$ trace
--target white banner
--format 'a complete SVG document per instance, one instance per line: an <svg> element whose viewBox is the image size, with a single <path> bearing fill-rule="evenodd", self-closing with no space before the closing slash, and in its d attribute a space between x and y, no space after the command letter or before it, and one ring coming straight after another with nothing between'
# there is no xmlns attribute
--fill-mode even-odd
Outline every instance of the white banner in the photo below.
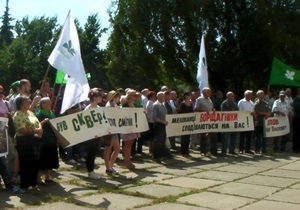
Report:
<svg viewBox="0 0 300 210"><path fill-rule="evenodd" d="M249 131L254 130L253 118L250 114L250 112L242 111L228 111L226 112L198 112L186 114L174 114L166 116L166 121L168 121L168 125L166 127L167 135L168 137L173 136L177 136L195 134L199 133L222 132L230 132Z"/></svg>
<svg viewBox="0 0 300 210"><path fill-rule="evenodd" d="M2 117L0 117L0 157L5 156L8 154L8 135L6 127L8 122L8 118Z"/></svg>
<svg viewBox="0 0 300 210"><path fill-rule="evenodd" d="M63 147L68 147L85 141L96 137L100 137L105 135L117 133L136 133L146 131L149 129L144 109L140 108L102 108L91 109L76 113L62 117L57 118L50 120L51 124L55 128L57 136L59 137L59 140Z"/></svg>
<svg viewBox="0 0 300 210"><path fill-rule="evenodd" d="M288 134L290 131L289 121L288 116L282 117L284 116L278 116L276 117L270 117L264 120L264 136L267 137L271 137L282 136Z"/></svg>

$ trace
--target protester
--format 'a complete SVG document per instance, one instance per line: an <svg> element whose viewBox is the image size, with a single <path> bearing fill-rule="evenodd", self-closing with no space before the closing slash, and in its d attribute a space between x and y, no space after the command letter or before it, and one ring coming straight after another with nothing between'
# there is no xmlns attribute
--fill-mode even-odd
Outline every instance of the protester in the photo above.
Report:
<svg viewBox="0 0 300 210"><path fill-rule="evenodd" d="M92 179L100 179L100 176L95 173L94 170L95 161L98 150L100 143L100 141L98 137L96 137L94 138L89 140L84 143L85 147L86 154L86 158L85 163L86 161L86 166L88 173L88 177ZM88 94L88 98L90 99L90 103L85 109L85 110L98 108L101 107L97 104L101 103L104 95L103 90L98 88L94 88L90 90Z"/></svg>
<svg viewBox="0 0 300 210"><path fill-rule="evenodd" d="M180 105L178 109L178 113L190 113L194 112L193 107L191 103L191 99L192 95L190 92L184 92L183 94L183 98L184 100ZM190 155L189 151L190 135L182 135L181 138L181 155L185 157L189 157Z"/></svg>
<svg viewBox="0 0 300 210"><path fill-rule="evenodd" d="M254 105L255 117L255 153L263 153L263 154L267 153L266 146L267 141L266 137L264 137L264 129L263 123L264 125L264 120L271 116L271 110L268 103L264 100L265 96L264 91L260 90L258 90L256 94L258 99Z"/></svg>
<svg viewBox="0 0 300 210"><path fill-rule="evenodd" d="M245 153L243 152L250 154L254 154L254 152L252 150L251 152L252 135L252 131L241 131L240 134L239 153L241 154ZM253 116L255 115L254 110L254 105L251 99L252 99L252 90L246 90L244 93L244 98L239 101L238 104L239 111L248 111Z"/></svg>
<svg viewBox="0 0 300 210"><path fill-rule="evenodd" d="M103 137L101 138L108 138L110 143L110 144L105 146L104 154L104 158L106 169L106 173L109 175L118 175L119 173L118 171L113 168L115 167L113 167L117 159L118 155L120 151L120 145L119 141L118 134L111 134ZM120 94L117 92L113 90L108 93L106 107L109 107L118 109L120 107L116 104L118 104L120 100Z"/></svg>
<svg viewBox="0 0 300 210"><path fill-rule="evenodd" d="M40 109L37 113L36 115L42 126L43 132L42 139L41 137L42 144L41 149L41 153L39 161L39 171L40 169L37 179L37 183L48 183L53 181L51 175L52 169L57 169L59 166L58 152L57 143L57 139L49 120L55 118L54 114L51 110L52 104L51 99L48 97L43 97L40 101ZM45 180L43 182L42 178L43 174L45 176Z"/></svg>
<svg viewBox="0 0 300 210"><path fill-rule="evenodd" d="M141 97L141 102L144 108L146 108L146 103L147 105L148 100L147 96L149 92L149 89L146 88L142 90L141 93L142 94Z"/></svg>
<svg viewBox="0 0 300 210"><path fill-rule="evenodd" d="M150 142L149 147L149 153L152 153L153 143L153 139L155 134L154 132L154 128L153 111L153 105L156 100L156 93L153 91L149 91L147 96L148 100L148 101L146 105L146 110L148 125L149 127L149 131L147 131L146 139Z"/></svg>
<svg viewBox="0 0 300 210"><path fill-rule="evenodd" d="M217 155L217 141L215 133L204 133L200 135L200 150L203 154L208 156L213 155ZM202 91L202 95L198 98L197 97L196 103L194 109L195 112L207 112L207 113L211 112L215 112L211 98L211 92L210 88L206 87L204 87Z"/></svg>
<svg viewBox="0 0 300 210"><path fill-rule="evenodd" d="M274 105L273 103L272 111L274 114L274 116L288 116L289 118L292 117L292 110L289 102L285 100L286 95L285 91L280 91L279 95L279 99L275 100ZM274 137L274 152L278 152L279 150L279 148L281 152L284 152L286 148L286 144L288 140L289 134L287 134L282 136L276 137ZM279 146L279 140L280 142L280 147Z"/></svg>
<svg viewBox="0 0 300 210"><path fill-rule="evenodd" d="M139 133L129 133L127 134L121 134L121 138L123 143L123 152L124 162L125 166L129 169L135 169L135 165L132 163L130 159L132 147L133 144L136 139L139 138ZM134 102L136 93L136 91L132 89L128 89L126 93L126 102L124 105L122 102L122 108L135 108Z"/></svg>
<svg viewBox="0 0 300 210"><path fill-rule="evenodd" d="M297 95L294 99L293 105L294 109L293 109L294 111L293 128L293 150L295 153L299 153L300 151L300 88L297 88Z"/></svg>
<svg viewBox="0 0 300 210"><path fill-rule="evenodd" d="M228 146L229 148L229 154L236 155L238 154L235 151L235 146L237 138L237 132L224 132L222 136L222 155L226 155L227 154ZM226 95L227 99L222 102L221 107L221 111L238 111L238 107L235 101L235 96L233 92L232 91L228 91Z"/></svg>
<svg viewBox="0 0 300 210"><path fill-rule="evenodd" d="M13 118L15 127L16 129L17 149L19 155L20 169L20 187L25 189L29 189L32 191L39 191L39 188L37 186L38 164L39 163L40 153L41 139L43 132L41 125L39 121L34 114L29 109L31 101L27 96L18 96L15 101L17 111L16 112Z"/></svg>
<svg viewBox="0 0 300 210"><path fill-rule="evenodd" d="M166 146L166 126L168 123L166 119L167 110L164 104L165 100L165 96L164 92L161 91L157 93L157 99L155 103L153 105L153 120L155 123L155 137L153 141L153 157L156 161L160 161L162 157L163 158L170 158L172 157L170 151Z"/></svg>
<svg viewBox="0 0 300 210"><path fill-rule="evenodd" d="M171 92L169 91L165 91L164 93L165 95L164 104L167 110L167 114L174 114L176 109L175 105L174 104L171 99ZM175 137L170 137L168 138L170 143L171 149L177 151L178 148L177 148L175 140Z"/></svg>

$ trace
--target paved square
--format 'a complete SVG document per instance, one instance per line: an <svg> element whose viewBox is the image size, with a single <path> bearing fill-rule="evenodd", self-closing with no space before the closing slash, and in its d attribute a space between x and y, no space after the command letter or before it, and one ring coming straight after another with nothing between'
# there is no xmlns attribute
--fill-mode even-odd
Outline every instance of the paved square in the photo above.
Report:
<svg viewBox="0 0 300 210"><path fill-rule="evenodd" d="M229 195L225 195L217 193L207 192L202 192L204 193L199 193L186 196L178 199L179 202L185 202L197 205L214 209L234 209L245 205L254 201L253 199L234 196Z"/></svg>
<svg viewBox="0 0 300 210"><path fill-rule="evenodd" d="M165 184L175 186L193 189L191 188L199 189L203 189L224 183L225 182L217 181L202 179L186 177L179 177L177 178L171 179L159 182L161 184Z"/></svg>
<svg viewBox="0 0 300 210"><path fill-rule="evenodd" d="M209 191L215 191L221 193L235 195L248 197L253 198L263 198L271 194L271 193L275 193L279 188L264 186L253 185L240 183L228 183L223 185L209 189Z"/></svg>

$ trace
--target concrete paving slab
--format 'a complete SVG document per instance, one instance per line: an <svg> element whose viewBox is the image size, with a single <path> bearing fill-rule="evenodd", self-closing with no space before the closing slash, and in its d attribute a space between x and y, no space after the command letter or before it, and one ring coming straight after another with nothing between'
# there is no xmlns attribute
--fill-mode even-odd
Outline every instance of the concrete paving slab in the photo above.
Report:
<svg viewBox="0 0 300 210"><path fill-rule="evenodd" d="M151 171L158 172L164 174L169 174L179 176L184 176L198 172L200 170L198 170L194 168L181 168L177 166L162 166L164 167L152 168L147 171Z"/></svg>
<svg viewBox="0 0 300 210"><path fill-rule="evenodd" d="M151 171L138 171L136 170L129 173L125 174L125 177L128 179L134 179L135 181L150 182L156 182L161 181L167 179L173 178L174 176L175 175L162 174L157 172Z"/></svg>
<svg viewBox="0 0 300 210"><path fill-rule="evenodd" d="M86 188L88 187L84 187L76 185L64 184L59 184L61 185L57 187L59 188L54 188L50 190L50 194L55 195L63 196L65 197L73 195L77 196L81 196L86 194L89 193L96 193L97 191L97 190ZM40 190L43 191L43 189Z"/></svg>
<svg viewBox="0 0 300 210"><path fill-rule="evenodd" d="M217 185L223 184L225 182L202 179L187 177L178 177L176 178L170 179L159 182L157 183L162 184L164 184L181 187L186 188L204 189L210 187Z"/></svg>
<svg viewBox="0 0 300 210"><path fill-rule="evenodd" d="M142 194L155 197L164 197L169 196L171 195L176 196L180 194L190 192L190 189L180 187L172 186L168 186L156 184L148 184L150 185L145 185L129 188L124 190L135 193Z"/></svg>
<svg viewBox="0 0 300 210"><path fill-rule="evenodd" d="M216 162L206 161L208 162L203 161L198 164L200 165L194 166L192 167L194 168L204 170L209 170L218 168L224 166L225 166L229 164L225 162L226 163L220 162Z"/></svg>
<svg viewBox="0 0 300 210"><path fill-rule="evenodd" d="M167 210L171 209L174 210L206 210L206 208L204 208L188 205L181 204L175 203L161 203L159 204L138 208L136 209L143 210L156 210L163 209Z"/></svg>
<svg viewBox="0 0 300 210"><path fill-rule="evenodd" d="M300 175L300 171L287 170L277 169L272 169L274 170L270 170L265 172L260 173L263 175L272 176L288 178L292 178L299 179Z"/></svg>
<svg viewBox="0 0 300 210"><path fill-rule="evenodd" d="M299 205L298 204L294 204L281 202L273 201L262 200L255 203L245 206L241 208L238 209L241 210L261 210L259 209L268 210L295 210L299 209Z"/></svg>
<svg viewBox="0 0 300 210"><path fill-rule="evenodd" d="M300 194L300 190L294 189L285 189L281 191L271 195L265 199L268 200L273 200L277 201L293 203L300 204L300 198L299 200ZM298 210L300 207L299 205Z"/></svg>
<svg viewBox="0 0 300 210"><path fill-rule="evenodd" d="M292 164L288 164L278 168L278 169L287 170L293 170L300 171L300 164L298 163L290 163Z"/></svg>
<svg viewBox="0 0 300 210"><path fill-rule="evenodd" d="M262 186L239 183L235 183L233 182L231 183L224 184L220 186L219 186L209 189L209 191L219 192L219 193L235 195L248 197L251 198L255 198L260 199L265 197L275 192L281 188L270 187L268 186Z"/></svg>
<svg viewBox="0 0 300 210"><path fill-rule="evenodd" d="M98 208L107 209L111 209L115 210L122 209L122 210L127 209L131 209L137 206L146 205L150 204L153 201L150 199L140 197L124 195L120 194L112 193L107 193L103 194L100 194L78 198L75 200L83 205L92 205L96 207L94 208L100 209Z"/></svg>
<svg viewBox="0 0 300 210"><path fill-rule="evenodd" d="M198 173L190 175L189 176L189 177L202 178L213 180L226 181L231 181L245 177L249 176L248 174L234 173L219 171L206 171Z"/></svg>
<svg viewBox="0 0 300 210"><path fill-rule="evenodd" d="M240 197L229 195L225 195L217 193L207 192L204 192L200 193L194 194L179 198L178 201L181 202L185 202L197 205L204 207L215 209L234 209L245 205L254 201L253 199Z"/></svg>
<svg viewBox="0 0 300 210"><path fill-rule="evenodd" d="M296 184L290 187L290 188L295 189L296 189L300 190L300 183ZM300 180L296 180L299 182Z"/></svg>
<svg viewBox="0 0 300 210"><path fill-rule="evenodd" d="M44 204L40 206L35 207L25 208L27 210L55 210L59 209L68 210L88 210L92 209L87 207L81 206L80 206L73 204L62 202L56 202L58 203Z"/></svg>
<svg viewBox="0 0 300 210"><path fill-rule="evenodd" d="M237 163L237 164L253 166L267 168L267 169L274 168L275 168L286 165L287 164L286 162L282 162L278 161L275 159L259 159L257 160L249 160Z"/></svg>
<svg viewBox="0 0 300 210"><path fill-rule="evenodd" d="M250 166L234 164L235 165L231 165L220 167L216 169L215 170L231 172L237 173L254 174L267 170L267 169L262 167Z"/></svg>
<svg viewBox="0 0 300 210"><path fill-rule="evenodd" d="M5 194L3 195L1 194L0 198L6 200L0 202L1 204L0 208L4 207L5 209L12 208L23 208L27 206L28 205L35 205L39 203L41 199L41 197L36 195L25 194L21 195L17 195Z"/></svg>
<svg viewBox="0 0 300 210"><path fill-rule="evenodd" d="M256 175L239 180L236 182L245 183L257 185L276 187L284 188L289 187L289 186L298 182L299 182L299 180L286 178L277 177L265 176L257 175Z"/></svg>

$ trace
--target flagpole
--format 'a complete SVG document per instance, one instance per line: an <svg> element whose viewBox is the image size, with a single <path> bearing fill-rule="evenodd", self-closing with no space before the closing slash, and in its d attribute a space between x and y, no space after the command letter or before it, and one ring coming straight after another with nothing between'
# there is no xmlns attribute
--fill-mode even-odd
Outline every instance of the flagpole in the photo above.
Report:
<svg viewBox="0 0 300 210"><path fill-rule="evenodd" d="M57 96L56 98L52 109L54 110L52 111L55 111L57 104L59 95L60 95L63 83L64 79L64 77L62 77L62 81L61 81Z"/></svg>
<svg viewBox="0 0 300 210"><path fill-rule="evenodd" d="M42 81L42 83L40 89L41 90L44 85L45 82L49 72L50 68L50 64L48 64L48 68L47 69L44 77Z"/></svg>

